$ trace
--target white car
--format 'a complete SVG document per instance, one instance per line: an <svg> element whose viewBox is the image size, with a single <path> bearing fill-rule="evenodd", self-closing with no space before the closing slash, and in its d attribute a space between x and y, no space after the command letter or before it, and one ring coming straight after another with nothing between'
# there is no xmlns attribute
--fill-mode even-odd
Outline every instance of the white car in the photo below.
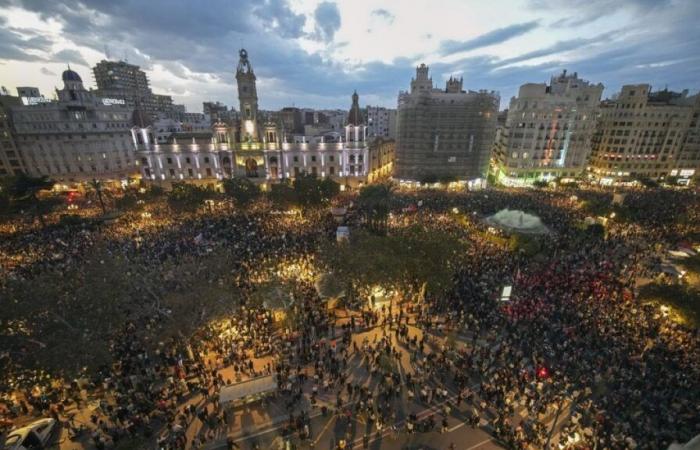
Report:
<svg viewBox="0 0 700 450"><path fill-rule="evenodd" d="M5 441L3 449L8 450L26 450L43 449L48 445L52 437L57 424L56 420L49 418L44 418L31 423L23 427L10 432Z"/></svg>

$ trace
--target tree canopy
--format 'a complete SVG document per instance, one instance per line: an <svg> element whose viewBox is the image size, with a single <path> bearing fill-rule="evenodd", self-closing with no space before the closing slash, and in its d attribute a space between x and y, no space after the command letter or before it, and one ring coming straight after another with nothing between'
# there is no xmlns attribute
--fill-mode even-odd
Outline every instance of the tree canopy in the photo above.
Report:
<svg viewBox="0 0 700 450"><path fill-rule="evenodd" d="M238 206L245 206L258 198L261 193L259 187L247 178L236 177L224 180L223 185L224 193L235 201Z"/></svg>

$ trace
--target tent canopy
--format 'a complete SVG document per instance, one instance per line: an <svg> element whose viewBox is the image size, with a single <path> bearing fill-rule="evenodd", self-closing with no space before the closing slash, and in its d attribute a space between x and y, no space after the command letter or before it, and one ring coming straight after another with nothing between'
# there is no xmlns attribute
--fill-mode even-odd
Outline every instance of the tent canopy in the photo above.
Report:
<svg viewBox="0 0 700 450"><path fill-rule="evenodd" d="M268 393L274 391L277 386L273 376L269 375L270 376L263 376L251 379L238 383L222 387L220 391L219 398L220 403L234 402L245 398L251 396Z"/></svg>

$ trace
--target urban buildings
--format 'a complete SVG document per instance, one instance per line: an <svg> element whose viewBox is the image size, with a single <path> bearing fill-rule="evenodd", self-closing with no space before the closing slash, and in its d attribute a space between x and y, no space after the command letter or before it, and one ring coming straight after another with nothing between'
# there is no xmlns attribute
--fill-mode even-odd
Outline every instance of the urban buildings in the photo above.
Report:
<svg viewBox="0 0 700 450"><path fill-rule="evenodd" d="M84 88L81 76L69 69L62 73L64 88L57 91L58 100L45 103L11 106L11 113L15 134L15 143L26 172L33 176L48 176L57 181L76 182L97 178L115 180L132 175L135 171L133 154L134 148L130 131L132 123L132 110L122 104L116 104L110 99L102 99Z"/></svg>
<svg viewBox="0 0 700 450"><path fill-rule="evenodd" d="M95 80L97 86L96 95L103 98L109 98L124 102L127 108L139 110L151 118L161 113L172 117L174 111L172 97L165 95L154 94L149 87L149 81L144 71L138 66L122 61L111 61L101 60L93 69Z"/></svg>
<svg viewBox="0 0 700 450"><path fill-rule="evenodd" d="M569 74L564 70L560 75L551 77L550 85L530 83L521 86L517 97L511 99L505 123L494 146L494 156L497 164L496 173L499 182L508 185L525 185L541 179L548 180L557 177L572 177L584 172L591 150L591 140L595 130L596 117L604 87L602 84L593 84L578 77L577 73Z"/></svg>
<svg viewBox="0 0 700 450"><path fill-rule="evenodd" d="M208 183L234 176L245 177L263 185L306 174L335 178L344 186L353 186L390 174L393 157L393 141L379 139L370 146L367 137L367 128L359 106L359 95L353 93L350 111L346 114L348 123L341 132L329 131L316 135L285 133L285 124L264 120L258 109L256 77L246 51L242 49L236 75L240 108L240 120L233 124L218 122L213 124L210 131L173 133L165 144L155 139L153 127L133 128L132 132L142 176L146 180L168 183L183 180L199 180Z"/></svg>
<svg viewBox="0 0 700 450"><path fill-rule="evenodd" d="M24 172L24 166L16 147L13 132L11 121L10 108L18 106L22 104L20 98L2 93L0 96L0 176L6 176L17 175Z"/></svg>
<svg viewBox="0 0 700 450"><path fill-rule="evenodd" d="M613 99L603 102L597 129L593 142L593 152L590 164L592 174L603 184L609 184L615 181L629 181L640 178L662 179L673 174L687 179L694 176L698 167L697 128L698 101L699 95L690 97L687 90L679 93L666 90L653 92L648 84L622 86L621 92Z"/></svg>
<svg viewBox="0 0 700 450"><path fill-rule="evenodd" d="M372 138L375 137L382 137L388 139L396 139L396 132L397 110L388 108L368 105L366 109L367 111L367 116L368 136Z"/></svg>
<svg viewBox="0 0 700 450"><path fill-rule="evenodd" d="M465 92L462 88L462 79L449 78L444 89L436 89L428 75L429 68L422 63L416 70L416 77L412 79L410 92L400 92L398 103L398 120L394 177L402 181L432 182L457 180L480 184L485 180L495 133L499 102L499 97L495 92L479 91Z"/></svg>

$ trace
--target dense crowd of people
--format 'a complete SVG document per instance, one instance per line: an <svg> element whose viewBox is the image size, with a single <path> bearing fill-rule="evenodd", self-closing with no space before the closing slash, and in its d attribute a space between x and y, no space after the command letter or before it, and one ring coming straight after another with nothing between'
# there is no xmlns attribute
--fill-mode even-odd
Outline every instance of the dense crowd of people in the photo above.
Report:
<svg viewBox="0 0 700 450"><path fill-rule="evenodd" d="M415 225L453 235L468 243L466 254L458 255L453 284L443 291L421 291L422 280L406 279L388 304L376 305L365 286L357 283L359 301L338 318L319 295L313 279L322 271L314 257L320 242L334 238L335 222L330 214L314 210L302 216L258 208L243 212L228 206L178 217L156 207L151 214L130 213L113 222L90 229L55 227L25 231L15 226L0 243L1 285L27 282L47 271L61 271L84 263L96 248L129 261L135 272L160 273L163 282L152 284L150 295L157 298L171 290L187 292L189 278L173 273L171 262L192 263L194 275L213 285L224 283L235 287L238 296L221 309L192 308L193 333L162 333L171 313L166 305L146 310L135 308L109 337L111 363L71 380L35 371L22 371L9 353L2 356L4 366L17 371L15 383L3 389L0 414L6 417L51 416L65 423L76 438L89 433L91 445L104 449L124 439L154 441L162 448L199 448L205 441L219 438L232 419L230 410L217 402L219 389L253 377L272 376L277 384L277 397L289 415L282 436L312 439L309 407L332 413L350 430L351 417L361 416L369 424L362 438L368 440L370 432L394 434L448 431L448 420L463 420L472 427L482 425L509 449L561 448L658 449L700 434L700 336L697 330L671 321L656 306L639 304L636 281L659 275L659 255L698 236L699 203L694 193L659 190L628 191L624 203L627 217L608 221L604 236L580 229L592 203L610 204L612 192L588 188L568 191L489 190L470 193L398 192L393 196L391 227ZM542 250L537 258L508 248L505 232L493 229L482 219L506 207L539 216L552 232L536 238ZM256 294L264 283L278 283L284 288L273 291L281 306L259 301ZM440 410L422 418L401 408L403 398ZM94 398L99 404L90 414L90 423L81 425L72 418ZM206 261L224 251L225 270L212 270ZM549 425L554 415L566 416L555 441ZM362 385L352 374L359 369L367 372L373 382ZM511 300L499 302L502 287L512 285ZM349 432L336 442L339 449L348 445L353 436ZM374 328L374 339L357 337ZM195 422L200 426L194 436L187 432Z"/></svg>

